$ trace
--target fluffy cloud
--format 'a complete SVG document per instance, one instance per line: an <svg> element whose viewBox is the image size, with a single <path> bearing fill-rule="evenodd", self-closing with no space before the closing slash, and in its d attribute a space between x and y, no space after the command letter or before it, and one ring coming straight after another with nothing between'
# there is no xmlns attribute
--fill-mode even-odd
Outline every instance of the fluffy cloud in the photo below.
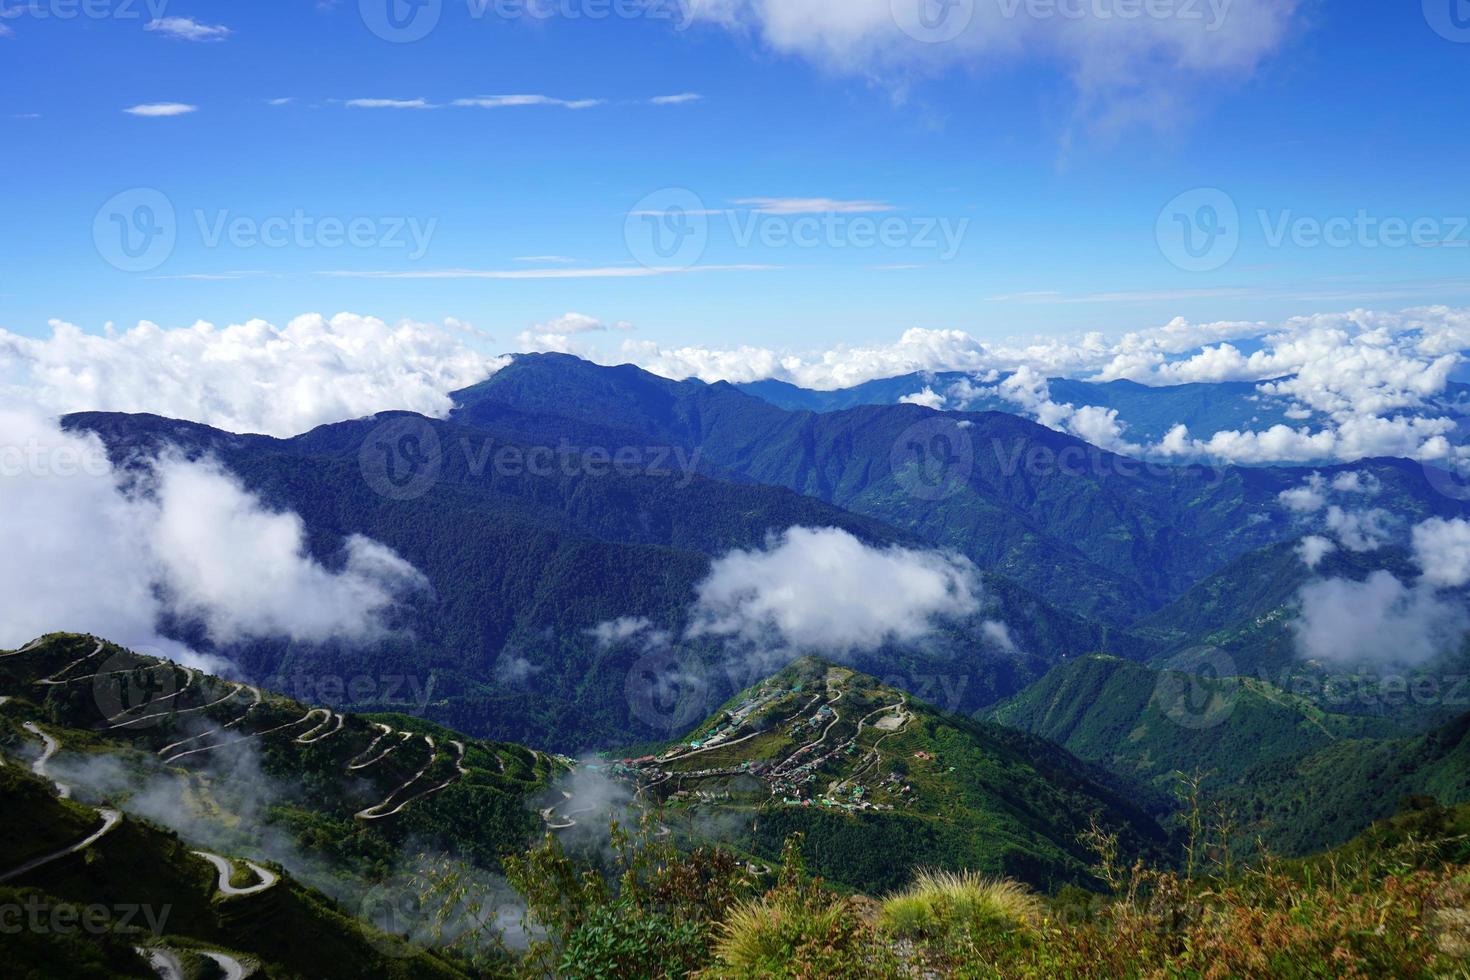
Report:
<svg viewBox="0 0 1470 980"><path fill-rule="evenodd" d="M1317 512L1326 506L1326 480L1319 474L1313 473L1303 485L1281 492L1278 496L1283 505L1289 510L1299 513L1308 514Z"/></svg>
<svg viewBox="0 0 1470 980"><path fill-rule="evenodd" d="M1077 114L1099 128L1120 129L1141 123L1168 124L1187 109L1189 100L1205 95L1205 87L1248 76L1262 60L1281 46L1291 26L1298 0L1257 0L1170 6L1165 16L1150 14L1158 5L1130 5L1131 14L1112 4L1038 4L1026 2L930 4L927 0L688 0L685 16L755 35L776 52L803 57L829 70L881 80L901 89L908 80L953 67L978 68L1036 60L1059 65L1077 91Z"/></svg>
<svg viewBox="0 0 1470 980"><path fill-rule="evenodd" d="M1384 569L1374 572L1366 580L1326 579L1305 585L1298 595L1298 612L1291 624L1299 654L1307 659L1348 664L1371 662L1416 666L1456 648L1470 630L1470 611L1460 596L1445 591L1470 585L1470 521L1433 518L1416 525L1411 532L1413 558L1422 574L1410 585ZM1339 522L1339 540L1351 550L1368 551L1386 542L1389 517L1379 509L1364 515L1345 515ZM1336 546L1331 540L1316 535L1303 540L1297 552L1313 570Z"/></svg>
<svg viewBox="0 0 1470 980"><path fill-rule="evenodd" d="M948 553L868 546L844 530L829 528L792 528L760 550L734 552L717 561L699 587L690 634L729 637L759 645L833 654L872 650L890 642L912 643L929 634L940 620L971 616L981 609L981 590L977 570L968 559Z"/></svg>
<svg viewBox="0 0 1470 980"><path fill-rule="evenodd" d="M1079 409L1069 403L1057 403L1052 400L1048 380L1030 367L1024 365L994 387L975 389L974 394L995 396L1015 404L1025 414L1045 426L1071 434L1095 446L1122 454L1138 455L1144 452L1144 447L1127 441L1124 437L1125 424L1120 420L1118 410L1086 405Z"/></svg>
<svg viewBox="0 0 1470 980"><path fill-rule="evenodd" d="M1337 549L1337 544L1330 539L1317 535L1312 535L1303 539L1298 546L1297 551L1303 562L1309 569L1316 570L1323 559Z"/></svg>
<svg viewBox="0 0 1470 980"><path fill-rule="evenodd" d="M423 575L385 546L361 536L350 536L345 543L343 568L330 571L308 555L305 525L296 514L269 511L231 475L214 464L164 459L154 465L155 504L145 510L147 542L167 601L178 614L202 621L215 641L228 644L253 636L284 636L302 642L318 643L337 637L354 641L372 640L384 630L383 619L401 596L427 586Z"/></svg>
<svg viewBox="0 0 1470 980"><path fill-rule="evenodd" d="M940 411L945 405L945 397L935 392L931 386L925 386L921 391L899 398L900 404L912 404Z"/></svg>
<svg viewBox="0 0 1470 980"><path fill-rule="evenodd" d="M1004 396L1030 417L1114 451L1151 457L1255 464L1308 463L1392 455L1470 471L1470 448L1454 446L1460 407L1449 390L1449 373L1470 346L1470 311L1436 307L1390 313L1359 311L1296 318L1280 324L1229 322L1197 324L1179 319L1111 341L1096 333L1072 341L1052 338L986 343L960 330L908 329L895 343L848 346L803 353L765 348L662 348L652 341L625 338L614 351L598 347L599 338L629 326L572 312L525 330L517 339L517 350L573 353L603 363L635 363L664 377L739 382L776 379L823 391L906 374L965 372L973 378L922 397L933 407L960 407L979 395ZM471 347L472 331L451 320L439 326L407 322L394 325L346 313L330 318L303 315L281 329L259 320L220 329L206 323L169 331L149 323L96 338L60 322L46 341L0 332L0 386L53 411L100 409L151 411L234 429L289 436L315 425L397 408L439 416L449 409L448 391L480 381L506 362ZM1112 410L1053 402L1047 380L1058 376L1102 380L1125 378L1149 385L1228 379L1257 383L1256 397L1282 411L1293 424L1195 434L1179 425L1154 446L1129 440L1126 419Z"/></svg>
<svg viewBox="0 0 1470 980"><path fill-rule="evenodd" d="M1327 510L1326 525L1343 547L1350 551L1361 553L1375 550L1389 543L1392 536L1393 517L1387 511L1377 508L1365 511L1349 511L1335 505Z"/></svg>
<svg viewBox="0 0 1470 980"><path fill-rule="evenodd" d="M1435 518L1422 523L1413 529L1412 542L1415 559L1422 571L1423 580L1433 586L1456 588L1470 584L1470 522L1461 519L1447 520Z"/></svg>
<svg viewBox="0 0 1470 980"><path fill-rule="evenodd" d="M7 559L0 577L0 646L15 646L45 632L60 629L89 632L187 660L191 652L156 632L164 615L185 616L200 623L214 641L225 644L253 636L273 636L314 643L336 636L367 641L385 630L385 617L401 596L423 584L417 571L382 545L356 536L346 543L340 569L327 569L309 555L300 518L267 509L230 475L211 463L161 458L143 475L115 472L95 436L66 433L29 410L0 410L0 544Z"/></svg>
<svg viewBox="0 0 1470 980"><path fill-rule="evenodd" d="M1327 663L1354 664L1373 662L1413 665L1425 663L1457 645L1470 625L1470 618L1462 604L1442 598L1432 588L1407 586L1387 571L1377 571L1362 583L1337 578L1311 583L1301 590L1299 615L1292 624L1299 653L1305 658Z"/></svg>
<svg viewBox="0 0 1470 980"><path fill-rule="evenodd" d="M448 393L483 380L509 361L479 353L466 344L467 329L452 321L441 327L409 322L390 325L373 318L342 314L329 319L316 315L300 316L281 329L259 319L222 328L202 322L188 328L164 329L147 321L127 330L91 335L70 324L53 320L50 338L28 338L0 330L0 393L58 414L87 410L151 413L209 424L232 431L291 436L320 425L397 409L442 417L452 406Z"/></svg>
<svg viewBox="0 0 1470 980"><path fill-rule="evenodd" d="M902 374L947 371L971 372L991 386L1002 373L1012 373L998 391L1036 420L1119 452L1247 464L1304 463L1386 456L1412 458L1451 467L1470 468L1470 452L1451 443L1461 408L1449 404L1448 380L1470 346L1470 310L1430 307L1391 313L1362 310L1297 317L1278 324L1233 321L1198 324L1181 319L1110 342L1097 333L1073 341L1045 338L1025 342L983 343L963 331L910 329L895 344L847 347L798 355L759 348L662 350L652 343L625 343L620 355L664 376L736 381L774 378L817 389L832 389ZM1277 405L1294 423L1197 435L1180 425L1154 446L1134 446L1125 438L1126 420L1101 409L1079 409L1051 402L1044 380L1058 375L1099 381L1128 380L1153 386L1232 381L1257 383L1258 397ZM966 391L946 392L962 406Z"/></svg>

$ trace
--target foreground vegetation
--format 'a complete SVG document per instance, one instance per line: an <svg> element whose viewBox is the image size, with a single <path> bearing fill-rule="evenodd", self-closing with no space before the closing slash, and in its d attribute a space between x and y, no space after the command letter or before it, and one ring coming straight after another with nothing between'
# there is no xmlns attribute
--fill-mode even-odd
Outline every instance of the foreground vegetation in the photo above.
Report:
<svg viewBox="0 0 1470 980"><path fill-rule="evenodd" d="M513 972L524 977L691 977L707 980L778 978L954 977L958 978L1153 977L1470 977L1470 873L1465 836L1470 810L1447 810L1422 798L1345 849L1304 862L1266 858L1246 868L1233 868L1203 823L1184 868L1169 871L1117 864L1116 840L1102 831L1086 835L1109 889L1100 895L1073 889L1045 898L1013 882L966 874L920 873L909 887L879 899L843 894L805 872L800 835L790 838L773 884L758 886L741 862L717 849L680 854L656 838L651 821L640 834L613 828L611 865L603 868L571 858L553 838L510 865L511 880L527 901L531 923L541 936Z"/></svg>

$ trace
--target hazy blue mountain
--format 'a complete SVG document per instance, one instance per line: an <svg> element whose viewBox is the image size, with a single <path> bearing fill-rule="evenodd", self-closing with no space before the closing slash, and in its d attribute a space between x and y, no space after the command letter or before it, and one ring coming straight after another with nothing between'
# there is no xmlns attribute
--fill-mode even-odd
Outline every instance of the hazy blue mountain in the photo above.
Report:
<svg viewBox="0 0 1470 980"><path fill-rule="evenodd" d="M712 560L732 549L762 547L770 534L796 526L841 528L871 545L924 545L915 535L782 488L721 480L651 467L605 472L582 462L608 430L516 412L497 412L498 421L473 427L401 414L328 426L289 440L239 435L155 417L98 414L71 416L66 423L100 433L121 465L169 446L192 456L207 454L223 463L269 505L301 515L316 558L332 567L348 534L362 534L387 545L425 574L431 588L409 600L397 618L398 633L378 645L249 643L227 651L257 677L284 672L411 675L435 683L428 716L468 732L572 751L672 735L660 719L640 718L626 685L645 651L638 642L605 648L589 632L599 623L640 616L662 629L680 632ZM1088 621L1052 608L1024 588L997 576L986 576L989 604L973 622L947 625L921 650L885 648L857 662L928 697L940 678L955 680L946 707L970 712L1033 680L1064 652L1107 648L1142 657L1147 650ZM364 476L364 454L384 425L406 424L419 437L437 440L435 478L419 496L396 500ZM559 450L562 439L573 439L575 466L535 474L494 462L499 451ZM724 655L715 640L684 643L679 655L710 667L713 703L751 681L717 666ZM979 619L989 616L1011 625L1018 653L1002 655L978 641ZM174 633L205 649L210 643L196 623L171 623Z"/></svg>
<svg viewBox="0 0 1470 980"><path fill-rule="evenodd" d="M562 354L521 357L485 382L458 395L455 419L469 425L497 421L507 408L557 416L572 422L626 428L637 439L698 449L705 463L761 483L783 486L898 527L936 545L957 549L985 567L1015 580L1056 606L1119 626L1161 609L1218 568L1261 547L1299 536L1300 527L1279 503L1279 492L1299 485L1314 471L1302 468L1170 467L1139 464L1007 413L939 413L913 405L873 405L825 412L788 411L744 393L731 385L667 381L630 366L604 368ZM1321 468L1328 476L1351 468L1379 475L1409 516L1464 514L1464 505L1434 491L1417 464L1371 459L1350 467ZM941 443L950 453L934 486L915 482L926 474L922 454Z"/></svg>

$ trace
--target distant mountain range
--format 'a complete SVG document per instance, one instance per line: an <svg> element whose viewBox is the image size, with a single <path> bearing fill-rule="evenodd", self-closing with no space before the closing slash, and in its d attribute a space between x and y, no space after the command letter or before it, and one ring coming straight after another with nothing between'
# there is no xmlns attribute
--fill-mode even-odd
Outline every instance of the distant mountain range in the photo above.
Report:
<svg viewBox="0 0 1470 980"><path fill-rule="evenodd" d="M1016 692L1062 660L1100 651L1138 660L1186 655L1195 647L1225 645L1246 671L1297 667L1284 626L1262 637L1260 622L1287 608L1311 573L1294 553L1304 524L1279 498L1313 476L1355 473L1378 489L1373 503L1408 521L1470 514L1466 504L1436 491L1418 464L1386 459L1324 469L1145 466L1007 413L942 413L909 404L791 411L727 384L670 381L629 366L604 368L565 355L525 355L475 387L460 392L446 421L398 413L326 426L289 440L240 435L156 417L90 413L67 417L65 425L98 433L119 466L132 466L166 448L221 461L269 506L301 515L315 556L328 564L350 534L380 540L426 575L430 588L400 610L396 634L369 648L254 641L227 651L251 677L293 670L407 672L436 681L428 716L466 732L572 752L668 737L630 705L625 683L646 649L598 636L599 625L633 619L681 640L678 656L717 668L725 654L716 637L687 635L690 606L714 561L732 549L754 549L790 527L836 527L875 547L942 548L967 557L983 572L988 605L973 621L941 624L923 644L891 643L850 656L850 663L920 694L924 678L963 676L967 682L950 709L972 713ZM180 620L168 628L201 650L213 646L198 624ZM980 620L1004 622L1010 642L986 643ZM749 677L716 684L706 709L745 686Z"/></svg>

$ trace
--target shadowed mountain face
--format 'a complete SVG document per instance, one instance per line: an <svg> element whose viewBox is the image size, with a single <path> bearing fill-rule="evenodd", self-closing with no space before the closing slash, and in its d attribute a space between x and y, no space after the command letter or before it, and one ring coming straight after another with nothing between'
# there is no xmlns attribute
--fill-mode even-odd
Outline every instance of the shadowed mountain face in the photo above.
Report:
<svg viewBox="0 0 1470 980"><path fill-rule="evenodd" d="M912 405L865 406L823 413L789 411L747 395L730 385L667 381L632 367L603 368L563 355L523 356L482 384L458 394L454 419L468 425L489 424L513 409L623 429L634 437L698 449L704 462L763 484L783 486L898 527L932 544L958 550L986 568L1011 578L1058 607L1115 625L1130 623L1176 599L1197 582L1236 558L1301 533L1278 499L1280 492L1300 485L1313 470L1185 467L1171 468L1134 462L1004 413L937 413ZM1321 472L1356 470L1371 473L1382 481L1395 512L1412 519L1464 513L1463 505L1435 492L1417 464L1380 459Z"/></svg>
<svg viewBox="0 0 1470 980"><path fill-rule="evenodd" d="M394 617L395 632L376 643L291 644L267 638L222 649L251 675L414 677L426 693L418 709L461 730L572 751L669 736L670 717L647 709L633 669L650 654L638 640L607 644L591 634L599 624L638 617L678 635L715 558L735 548L754 549L791 527L839 528L872 547L925 547L918 536L784 488L703 476L696 454L652 440L610 441L607 427L507 410L475 426L405 415L342 423L287 440L242 436L150 416L72 415L67 424L99 433L121 467L168 451L220 461L268 506L300 515L314 556L330 568L348 535L362 535L384 544L424 574L429 588L409 596ZM955 710L972 711L1040 675L1062 651L1095 649L1108 644L1104 629L1050 607L1013 582L984 575L984 604L972 621L948 623L920 649L887 644L853 661ZM720 642L691 638L678 651L707 676L707 709L750 682L749 667L728 661ZM979 624L990 617L1010 624L1014 652L985 641ZM198 623L180 621L170 628L200 649L215 647ZM433 446L432 464L416 470L394 454ZM1115 646L1141 655L1124 638Z"/></svg>
<svg viewBox="0 0 1470 980"><path fill-rule="evenodd" d="M850 656L853 664L924 697L947 683L946 709L972 712L1018 690L1062 658L1099 650L1139 659L1185 649L1229 625L1199 583L1257 555L1291 556L1287 543L1303 533L1277 495L1304 482L1310 471L1149 467L1003 413L941 414L910 405L866 407L824 414L785 411L728 386L668 381L631 367L604 368L562 355L522 356L483 384L459 394L455 412L444 422L399 413L327 426L288 440L239 435L150 416L82 414L66 422L100 434L121 467L169 450L220 461L269 506L301 515L313 555L330 568L351 534L382 542L424 574L429 588L406 599L387 638L370 646L257 640L225 650L256 677L288 672L413 676L435 685L422 710L465 731L572 751L669 736L670 725L698 718L645 710L636 668L655 652L639 640L608 643L591 635L598 625L636 617L677 638L713 561L734 549L754 549L791 527L835 527L874 547L940 548L966 555L985 574L985 605L970 621L942 624L922 644L889 644ZM1463 505L1431 491L1419 466L1376 460L1351 469L1371 472L1383 488L1377 503L1408 519L1463 513ZM750 670L710 637L683 638L676 656L701 666L708 707L750 683ZM167 623L173 634L203 649L213 646L199 623ZM1006 623L1014 646L985 641L983 620Z"/></svg>

